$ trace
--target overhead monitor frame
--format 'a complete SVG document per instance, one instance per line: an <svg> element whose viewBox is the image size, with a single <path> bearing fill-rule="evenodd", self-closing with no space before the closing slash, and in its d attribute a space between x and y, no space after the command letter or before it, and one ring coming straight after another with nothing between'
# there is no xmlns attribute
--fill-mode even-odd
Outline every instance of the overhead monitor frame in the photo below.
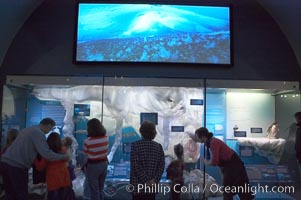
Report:
<svg viewBox="0 0 301 200"><path fill-rule="evenodd" d="M166 2L166 1L146 3L112 2L110 1L78 1L76 8L76 13L73 60L74 64L127 64L140 66L149 64L153 65L158 63L166 65L185 65L228 66L233 65L232 28L231 6L223 4L210 4L197 2L193 3Z"/></svg>

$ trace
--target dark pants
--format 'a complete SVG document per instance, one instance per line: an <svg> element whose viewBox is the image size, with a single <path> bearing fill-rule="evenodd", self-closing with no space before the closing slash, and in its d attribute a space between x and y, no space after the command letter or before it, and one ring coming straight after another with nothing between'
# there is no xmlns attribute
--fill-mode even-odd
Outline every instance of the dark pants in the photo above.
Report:
<svg viewBox="0 0 301 200"><path fill-rule="evenodd" d="M230 161L222 161L221 163L221 167L223 174L223 183L224 187L236 187L236 190L239 186L242 187L249 186L249 181L246 170L244 164L236 153L235 152ZM254 199L254 195L252 194L250 190L246 189L246 191L242 191L238 193L240 199L245 200L250 200ZM235 193L227 192L223 192L224 200L232 200Z"/></svg>
<svg viewBox="0 0 301 200"><path fill-rule="evenodd" d="M133 194L133 196L132 200L155 200L155 196L157 196L153 193L141 193L137 194Z"/></svg>
<svg viewBox="0 0 301 200"><path fill-rule="evenodd" d="M2 172L4 186L5 194L5 200L27 200L28 198L28 169L24 169L16 167L11 166L3 162L0 163Z"/></svg>
<svg viewBox="0 0 301 200"><path fill-rule="evenodd" d="M173 200L180 200L181 192L180 193L181 189L182 185L183 187L183 182L176 182L172 183L171 193L170 196L171 194L170 199Z"/></svg>
<svg viewBox="0 0 301 200"><path fill-rule="evenodd" d="M75 196L73 191L71 187L64 187L53 191L48 191L47 200L75 200Z"/></svg>

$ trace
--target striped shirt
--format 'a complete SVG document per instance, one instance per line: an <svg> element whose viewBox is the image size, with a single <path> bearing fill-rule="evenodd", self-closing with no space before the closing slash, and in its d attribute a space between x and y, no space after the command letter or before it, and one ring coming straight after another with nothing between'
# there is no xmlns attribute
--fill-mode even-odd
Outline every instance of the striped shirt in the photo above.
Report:
<svg viewBox="0 0 301 200"><path fill-rule="evenodd" d="M106 160L107 158L108 149L109 145L108 137L106 136L100 136L96 137L88 137L84 142L84 151L86 154L89 160L97 161L98 160Z"/></svg>

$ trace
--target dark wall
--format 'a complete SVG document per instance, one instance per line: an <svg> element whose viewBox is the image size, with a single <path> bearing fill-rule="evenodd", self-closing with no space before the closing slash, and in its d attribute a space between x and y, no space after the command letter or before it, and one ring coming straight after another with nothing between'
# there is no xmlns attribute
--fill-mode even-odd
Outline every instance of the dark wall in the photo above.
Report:
<svg viewBox="0 0 301 200"><path fill-rule="evenodd" d="M43 4L39 7L36 10L19 31L9 49L4 59L1 69L1 75L14 74L41 75L87 75L95 76L99 75L112 76L141 76L164 77L186 77L228 79L267 80L276 80L299 81L301 78L301 70L293 51L284 35L278 26L268 13L255 0L234 0L230 1L232 6L233 42L234 65L230 67L195 65L165 65L161 64L143 65L139 66L135 65L73 65L72 59L75 18L75 2L71 1L53 0L45 0Z"/></svg>

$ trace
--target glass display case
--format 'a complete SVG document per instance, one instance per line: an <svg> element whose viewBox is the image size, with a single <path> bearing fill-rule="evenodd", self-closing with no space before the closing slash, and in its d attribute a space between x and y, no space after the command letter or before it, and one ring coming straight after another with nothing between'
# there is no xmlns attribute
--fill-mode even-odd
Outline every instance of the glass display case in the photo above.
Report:
<svg viewBox="0 0 301 200"><path fill-rule="evenodd" d="M3 86L2 111L2 137L1 146L5 144L6 131L10 128L21 129L38 123L43 117L52 117L56 122L55 131L60 133L61 137L70 136L75 140L73 146L75 150L73 162L78 166L77 179L73 181L73 186L78 196L82 196L82 187L84 176L79 169L84 161L83 142L87 137L86 124L89 119L97 118L102 121L109 137L108 172L106 179L105 193L107 199L129 199L132 195L126 191L126 187L129 182L131 143L141 138L139 131L140 124L147 119L156 125L157 135L154 140L162 144L164 150L166 167L175 157L172 147L180 142L184 147L185 175L185 184L194 183L203 186L204 169L207 174L206 183L222 185L221 178L217 167L204 167L200 158L204 152L204 146L197 142L194 137L194 131L201 126L205 126L213 133L215 137L221 139L237 152L245 163L251 183L284 184L294 185L298 174L297 165L287 158L295 155L291 148L294 141L295 126L293 116L295 112L300 111L301 105L299 86L298 82L214 80L169 78L123 77L61 77L7 76L7 84ZM267 138L267 130L274 121L278 122L278 130L274 139ZM186 199L200 199L204 197L203 193L190 191ZM162 184L169 184L165 169L161 180ZM221 194L206 191L205 196L221 196ZM159 199L169 199L168 194L159 194Z"/></svg>

